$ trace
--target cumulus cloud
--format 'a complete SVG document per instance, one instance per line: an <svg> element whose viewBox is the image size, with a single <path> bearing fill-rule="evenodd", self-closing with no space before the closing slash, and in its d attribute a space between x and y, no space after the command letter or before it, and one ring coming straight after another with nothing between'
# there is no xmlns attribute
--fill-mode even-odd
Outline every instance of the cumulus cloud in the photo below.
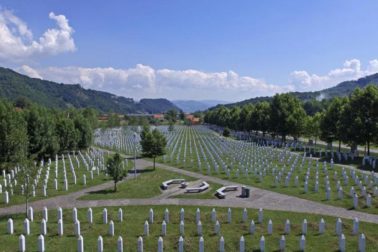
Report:
<svg viewBox="0 0 378 252"><path fill-rule="evenodd" d="M155 69L146 65L139 64L132 68L123 69L107 68L60 67L51 67L38 69L34 69L29 66L23 66L19 71L30 76L39 76L42 78L63 83L78 83L87 88L101 90L128 97L135 97L139 98L148 97L167 97L171 99L191 98L192 99L205 99L211 97L219 99L235 100L248 98L263 95L270 95L279 92L289 91L284 87L269 84L262 80L246 76L239 76L235 71L221 72L205 72L191 69L187 70Z"/></svg>
<svg viewBox="0 0 378 252"><path fill-rule="evenodd" d="M57 15L53 12L49 13L49 18L55 21L57 27L47 29L38 39L34 39L32 31L30 30L25 22L8 10L0 10L0 60L8 62L16 62L32 58L32 57L40 55L55 55L60 53L74 51L76 48L72 35L74 31L70 25L68 19L63 15Z"/></svg>
<svg viewBox="0 0 378 252"><path fill-rule="evenodd" d="M290 80L289 83L292 88L297 91L313 91L331 87L343 81L350 80L354 80L360 78L364 76L378 72L378 60L376 59L371 60L365 69L362 68L360 60L356 59L352 59L350 60L346 60L341 68L337 68L329 71L327 74L323 75L312 74L308 72L303 70L299 71L293 71L290 76Z"/></svg>
<svg viewBox="0 0 378 252"><path fill-rule="evenodd" d="M19 68L20 72L21 72L27 75L32 78L34 78L43 79L41 75L36 70L31 67L27 65L22 65L20 69Z"/></svg>
<svg viewBox="0 0 378 252"><path fill-rule="evenodd" d="M363 69L360 61L355 59L345 61L342 67L331 70L325 75L310 74L306 71L295 71L291 74L291 78L288 85L277 85L271 84L261 79L255 78L248 76L241 76L237 73L233 71L215 72L207 72L191 69L183 70L161 69L155 69L149 65L137 64L135 67L123 69L110 67L104 68L97 67L93 68L77 67L73 66L67 67L57 67L35 68L25 65L18 69L21 72L32 77L45 79L68 84L80 84L86 88L105 91L121 96L137 98L152 98L165 97L171 99L207 99L212 98L220 100L236 101L258 96L268 96L283 92L294 91L314 91L333 86L342 81L356 79L373 73L378 72L378 60L376 59L370 61L367 67Z"/></svg>

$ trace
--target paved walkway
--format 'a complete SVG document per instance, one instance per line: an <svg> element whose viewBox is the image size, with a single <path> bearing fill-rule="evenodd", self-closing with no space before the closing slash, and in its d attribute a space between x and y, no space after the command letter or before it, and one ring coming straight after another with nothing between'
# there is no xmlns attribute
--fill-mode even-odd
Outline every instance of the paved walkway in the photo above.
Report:
<svg viewBox="0 0 378 252"><path fill-rule="evenodd" d="M181 206L188 205L228 207L262 208L272 210L278 210L316 214L332 216L351 219L357 217L362 221L370 222L378 224L378 215L371 214L345 209L303 199L249 186L246 187L251 188L251 197L247 199L238 198L214 199L182 199L162 198L158 197L147 199L120 199L98 200L78 200L78 198L92 191L102 190L113 186L113 182L108 182L103 184L65 195L29 203L36 210L41 210L45 206L51 210L58 207L67 208L77 207L77 208L113 206L140 205L179 205ZM161 164L156 164L161 168L170 171L200 179L224 185L233 185L244 186L244 185L213 177ZM6 208L0 208L0 216L3 216L16 213L21 213L25 211L25 204L11 206ZM152 162L140 159L136 161L138 169L141 169L152 166ZM132 174L127 180L133 178Z"/></svg>

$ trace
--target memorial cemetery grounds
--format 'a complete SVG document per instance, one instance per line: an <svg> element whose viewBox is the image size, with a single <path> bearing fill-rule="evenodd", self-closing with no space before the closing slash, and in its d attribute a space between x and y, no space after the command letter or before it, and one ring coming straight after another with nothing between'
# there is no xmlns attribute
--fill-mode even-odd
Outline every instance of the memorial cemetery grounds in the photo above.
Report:
<svg viewBox="0 0 378 252"><path fill-rule="evenodd" d="M276 139L259 137L242 131L229 130L227 137L223 136L224 128L214 125L189 126L178 123L150 127L130 126L99 128L90 110L72 110L60 112L62 117L52 117L54 112L43 108L24 108L21 112L6 101L0 111L10 123L21 123L24 127L25 139L19 139L19 145L27 143L22 157L2 157L1 191L0 216L0 251L103 251L278 251L374 251L378 245L378 176L373 172L358 169L343 162L353 158L353 154L334 151L315 153L304 142L287 140L283 143ZM275 207L271 202L267 202L267 209L254 206L257 190L262 198L270 199L291 196L293 201L316 205L319 209L310 212L297 209L282 212L280 204L287 208L290 201L278 200ZM145 129L163 137L166 143L163 153L157 154L155 169L153 154L146 155L143 139L146 135ZM120 180L114 190L114 178L109 172L109 167L117 152L120 158ZM33 127L38 128L38 119L45 128L54 121L50 135L41 134L43 141L38 142ZM228 186L237 188L236 192L225 192L224 199L220 197L218 190ZM360 161L375 170L375 157L371 156ZM251 196L241 197L242 188L250 190ZM49 139L54 139L59 144L51 150ZM72 117L63 122L67 113L74 113ZM199 192L186 192L200 187ZM10 115L6 110L19 114ZM72 129L76 134L70 136Z"/></svg>

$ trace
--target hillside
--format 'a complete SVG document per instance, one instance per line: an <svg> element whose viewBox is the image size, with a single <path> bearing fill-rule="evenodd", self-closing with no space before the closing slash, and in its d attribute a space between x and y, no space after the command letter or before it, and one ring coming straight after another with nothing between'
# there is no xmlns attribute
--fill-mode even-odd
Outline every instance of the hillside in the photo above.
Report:
<svg viewBox="0 0 378 252"><path fill-rule="evenodd" d="M378 85L378 73L371 75L361 78L357 80L347 81L342 82L333 87L326 89L318 91L310 92L290 92L295 96L301 100L306 101L314 99L330 99L337 96L341 97L350 95L354 89L358 87L363 88L369 84L373 84ZM227 104L226 106L242 105L250 103L257 103L263 101L268 101L272 99L272 97L257 97L235 103Z"/></svg>
<svg viewBox="0 0 378 252"><path fill-rule="evenodd" d="M135 102L132 98L126 98L105 92L82 88L80 85L60 84L53 82L29 77L18 73L12 70L0 67L0 97L13 101L21 97L25 97L32 101L47 107L56 108L67 108L69 107L84 108L90 107L106 113L110 112L121 113L159 113L164 112L170 109L179 109L167 99L143 99L139 102Z"/></svg>

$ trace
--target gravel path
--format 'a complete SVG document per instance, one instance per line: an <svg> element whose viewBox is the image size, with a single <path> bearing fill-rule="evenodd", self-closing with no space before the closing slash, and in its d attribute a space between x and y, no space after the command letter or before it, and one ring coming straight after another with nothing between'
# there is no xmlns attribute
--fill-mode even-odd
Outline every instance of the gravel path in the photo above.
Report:
<svg viewBox="0 0 378 252"><path fill-rule="evenodd" d="M78 200L78 198L92 191L102 190L113 186L113 182L111 181L106 183L69 194L29 203L36 210L41 210L45 206L51 210L58 207L67 208L71 208L75 207L80 208L92 207L115 206L138 205L192 205L205 206L228 207L262 208L272 210L278 210L326 215L351 219L357 217L362 221L376 223L378 224L378 215L371 214L345 209L303 199L249 186L251 190L251 197L247 199L239 198L227 198L222 200L216 199L175 199L164 197L158 197L147 199L120 199L98 200ZM224 185L233 185L244 186L244 185L213 177L161 164L156 165L163 169L189 176L199 179ZM10 215L16 213L21 213L25 211L25 204L11 206L6 208L0 208L0 216ZM152 162L138 158L137 163L138 170L152 166ZM124 180L130 179L135 176L131 175Z"/></svg>

